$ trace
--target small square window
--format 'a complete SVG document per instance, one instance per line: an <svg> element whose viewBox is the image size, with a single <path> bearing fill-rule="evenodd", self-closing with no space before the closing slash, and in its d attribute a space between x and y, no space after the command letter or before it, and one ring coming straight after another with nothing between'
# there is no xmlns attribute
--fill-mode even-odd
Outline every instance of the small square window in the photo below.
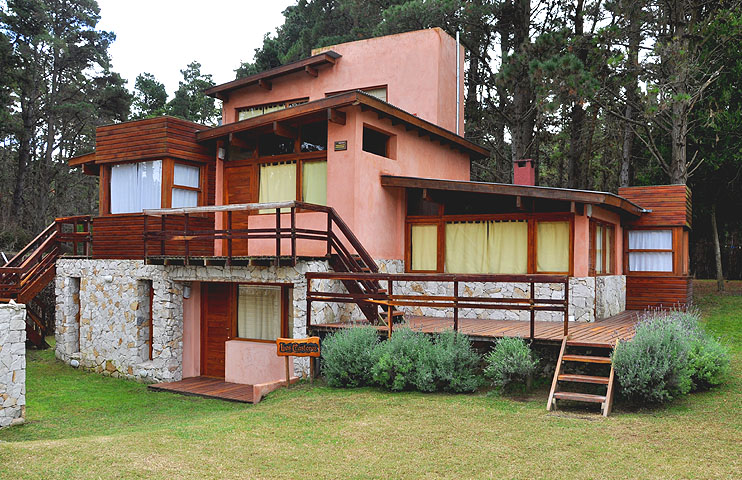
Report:
<svg viewBox="0 0 742 480"><path fill-rule="evenodd" d="M378 131L369 127L364 126L363 131L363 150L370 153L384 157L391 158L390 149L390 143L392 136Z"/></svg>

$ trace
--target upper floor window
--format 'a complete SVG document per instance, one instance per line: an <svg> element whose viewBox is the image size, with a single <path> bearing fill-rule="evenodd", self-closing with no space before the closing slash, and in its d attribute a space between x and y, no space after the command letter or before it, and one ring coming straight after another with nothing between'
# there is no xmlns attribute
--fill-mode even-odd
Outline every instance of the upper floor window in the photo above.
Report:
<svg viewBox="0 0 742 480"><path fill-rule="evenodd" d="M629 271L634 272L673 272L673 239L672 230L633 230L628 232L628 253Z"/></svg>
<svg viewBox="0 0 742 480"><path fill-rule="evenodd" d="M145 209L156 209L161 207L162 187L162 160L115 165L111 169L110 192L110 210L112 214L140 212Z"/></svg>
<svg viewBox="0 0 742 480"><path fill-rule="evenodd" d="M200 167L176 163L174 166L174 175L171 206L174 208L185 207L194 207L198 205L198 199L200 191Z"/></svg>
<svg viewBox="0 0 742 480"><path fill-rule="evenodd" d="M270 104L260 105L243 108L237 110L237 120L239 121L259 116L265 114L299 105L305 103L307 103L308 99L297 99L299 100L284 101Z"/></svg>
<svg viewBox="0 0 742 480"><path fill-rule="evenodd" d="M378 86L376 87L370 87L353 89L326 93L326 96L332 96L350 92L360 90L367 94L386 102L387 100L387 86Z"/></svg>

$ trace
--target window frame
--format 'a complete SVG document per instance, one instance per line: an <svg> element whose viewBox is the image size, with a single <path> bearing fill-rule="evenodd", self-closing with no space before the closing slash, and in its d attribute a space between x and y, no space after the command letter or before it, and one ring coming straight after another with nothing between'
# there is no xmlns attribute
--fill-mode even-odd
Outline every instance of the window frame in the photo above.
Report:
<svg viewBox="0 0 742 480"><path fill-rule="evenodd" d="M170 186L170 192L169 205L172 206L173 191L177 189L193 191L197 192L197 206L201 206L205 204L203 197L204 187L204 169L202 164L180 160L174 160L172 163L172 183ZM194 188L189 186L175 184L175 165L177 164L192 167L197 167L199 170L199 186Z"/></svg>
<svg viewBox="0 0 742 480"><path fill-rule="evenodd" d="M522 213L500 214L451 215L443 214L444 206L439 204L439 214L435 216L407 216L405 230L405 272L412 273L444 273L445 261L445 223L454 222L524 220L528 222L528 247L527 274L541 274L564 275L572 276L574 271L574 213L544 213L526 214ZM569 270L565 272L537 272L537 245L536 230L538 221L554 222L565 221L569 223ZM437 269L433 271L412 270L411 266L412 241L411 228L412 224L438 224L438 250Z"/></svg>
<svg viewBox="0 0 742 480"><path fill-rule="evenodd" d="M634 226L624 229L623 233L624 237L624 274L632 276L677 276L680 270L678 253L680 247L679 243L682 236L681 231L682 227L656 226ZM629 254L633 252L646 252L650 253L655 252L670 252L672 255L672 270L668 271L635 271L630 269ZM667 231L671 231L672 238L671 249L630 249L629 244L629 232L634 231Z"/></svg>
<svg viewBox="0 0 742 480"><path fill-rule="evenodd" d="M235 117L234 121L237 122L248 120L252 118L256 118L266 114L266 113L262 113L259 115L240 120L239 117L241 112L246 110L255 109L260 107L264 109L265 107L273 105L283 105L283 107L267 113L273 113L275 111L279 111L309 102L309 97L301 97L299 98L283 101L270 102L258 104L249 105L235 108Z"/></svg>
<svg viewBox="0 0 742 480"><path fill-rule="evenodd" d="M616 225L610 222L592 218L590 218L589 229L589 269L588 276L607 276L616 275L616 229ZM606 258L606 248L608 244L607 235L604 234L602 240L602 252L601 259L603 270L600 274L597 271L597 266L595 262L596 247L595 244L595 237L598 226L602 227L604 232L610 231L612 236L611 243L611 253L610 258ZM608 273L606 267L610 265L610 271Z"/></svg>
<svg viewBox="0 0 742 480"><path fill-rule="evenodd" d="M280 306L281 338L290 338L289 326L288 322L289 316L289 290L294 288L293 283L254 282L233 282L231 284L233 303L231 310L231 321L230 330L227 341L233 340L250 342L265 343L271 343L275 344L275 340L256 339L237 337L238 325L239 293L239 286L243 285L250 286L264 287L268 286L277 287L281 287Z"/></svg>
<svg viewBox="0 0 742 480"><path fill-rule="evenodd" d="M362 125L361 147L361 151L374 156L391 160L396 160L396 147L397 135L373 125L364 122ZM385 155L381 155L368 151L363 148L364 138L366 128L387 137L385 144Z"/></svg>

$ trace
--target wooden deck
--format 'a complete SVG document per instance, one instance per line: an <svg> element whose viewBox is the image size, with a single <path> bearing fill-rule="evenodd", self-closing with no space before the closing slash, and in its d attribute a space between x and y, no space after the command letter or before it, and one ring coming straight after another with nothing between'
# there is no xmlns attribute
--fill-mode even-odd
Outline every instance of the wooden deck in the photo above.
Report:
<svg viewBox="0 0 742 480"><path fill-rule="evenodd" d="M570 322L569 327L570 341L572 345L613 348L617 339L627 340L634 336L634 328L641 312L637 311L624 311L618 315L594 322L587 323ZM468 335L472 341L491 341L505 337L517 337L528 338L530 331L530 323L525 321L474 319L459 318L459 332ZM394 328L407 327L427 333L433 333L453 328L453 319L444 317L406 316L403 324L393 326ZM563 322L535 321L535 341L560 343L563 338ZM311 325L314 331L333 331L337 329L363 325L363 323L334 323L330 324ZM386 326L378 327L382 334L386 332Z"/></svg>
<svg viewBox="0 0 742 480"><path fill-rule="evenodd" d="M222 379L210 377L201 376L187 378L181 381L161 383L149 385L150 390L162 391L227 400L236 402L249 403L253 403L254 393L254 389L253 385L241 384L226 382Z"/></svg>

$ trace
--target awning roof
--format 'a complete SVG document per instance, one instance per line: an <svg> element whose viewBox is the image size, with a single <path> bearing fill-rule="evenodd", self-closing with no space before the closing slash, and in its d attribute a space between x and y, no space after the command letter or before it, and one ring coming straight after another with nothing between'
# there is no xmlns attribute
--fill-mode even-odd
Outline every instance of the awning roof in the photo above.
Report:
<svg viewBox="0 0 742 480"><path fill-rule="evenodd" d="M230 92L236 89L252 85L261 85L268 89L272 88L270 82L272 79L301 71L305 71L310 75L316 76L316 68L325 65L334 65L336 60L342 56L336 52L330 50L304 59L277 67L252 75L206 89L204 92L207 95L222 99L228 96Z"/></svg>
<svg viewBox="0 0 742 480"><path fill-rule="evenodd" d="M352 91L302 104L263 115L197 132L196 137L198 143L227 137L231 134L259 129L276 124L284 122L290 123L299 119L312 116L344 122L344 113L338 120L337 110L344 107L360 105L361 109L374 111L380 118L390 118L393 124L403 124L409 130L417 130L420 136L428 136L432 141L436 141L478 158L489 156L488 150L452 132L420 118L379 99L360 91Z"/></svg>
<svg viewBox="0 0 742 480"><path fill-rule="evenodd" d="M422 188L434 190L451 191L536 198L598 205L635 216L639 216L648 211L625 198L612 193L549 187L520 185L467 181L446 180L425 178L385 175L381 175L381 185L387 187Z"/></svg>

